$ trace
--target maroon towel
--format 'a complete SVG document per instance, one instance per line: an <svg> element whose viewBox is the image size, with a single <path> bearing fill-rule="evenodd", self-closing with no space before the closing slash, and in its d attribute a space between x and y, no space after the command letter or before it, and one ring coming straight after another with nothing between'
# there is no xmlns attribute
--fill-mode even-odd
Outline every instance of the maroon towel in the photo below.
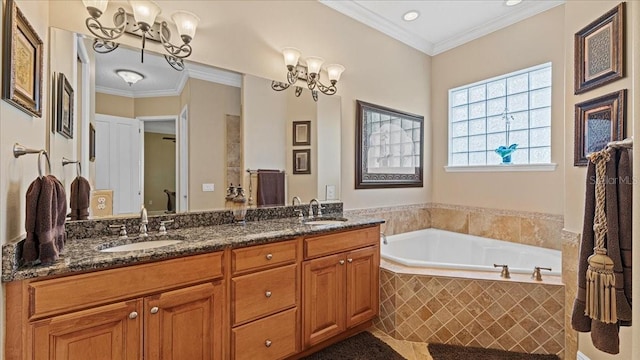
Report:
<svg viewBox="0 0 640 360"><path fill-rule="evenodd" d="M63 249L66 235L64 226L67 206L65 193L63 185L52 174L35 180L34 180L27 191L26 198L26 217L25 226L27 233L23 249L23 258L25 262L32 262L39 259L42 264L52 263L58 259L59 254Z"/></svg>
<svg viewBox="0 0 640 360"><path fill-rule="evenodd" d="M85 220L89 218L90 194L91 188L89 182L83 177L78 175L71 184L70 198L71 216L71 220Z"/></svg>
<svg viewBox="0 0 640 360"><path fill-rule="evenodd" d="M257 206L276 205L285 205L284 182L285 182L284 173L279 170L258 170L257 179L258 177L257 192Z"/></svg>

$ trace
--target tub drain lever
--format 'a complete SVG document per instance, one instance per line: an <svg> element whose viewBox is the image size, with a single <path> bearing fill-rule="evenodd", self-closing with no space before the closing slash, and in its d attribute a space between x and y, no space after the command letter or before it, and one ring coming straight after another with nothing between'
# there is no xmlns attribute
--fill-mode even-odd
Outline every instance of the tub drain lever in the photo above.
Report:
<svg viewBox="0 0 640 360"><path fill-rule="evenodd" d="M500 267L502 267L502 270L500 276L503 278L509 279L510 277L509 269L507 264L494 264L494 266L495 268Z"/></svg>
<svg viewBox="0 0 640 360"><path fill-rule="evenodd" d="M542 281L541 270L545 270L549 271L553 270L551 268L539 267L535 266L537 267L534 267L534 270L531 277L533 279L536 281Z"/></svg>

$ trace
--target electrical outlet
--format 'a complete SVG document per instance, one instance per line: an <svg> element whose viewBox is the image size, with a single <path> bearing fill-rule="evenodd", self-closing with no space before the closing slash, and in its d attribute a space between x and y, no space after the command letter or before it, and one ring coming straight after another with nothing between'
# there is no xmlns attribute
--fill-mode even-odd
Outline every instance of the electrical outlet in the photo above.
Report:
<svg viewBox="0 0 640 360"><path fill-rule="evenodd" d="M213 192L215 187L213 183L204 183L206 184L202 184L202 191L205 192Z"/></svg>
<svg viewBox="0 0 640 360"><path fill-rule="evenodd" d="M335 185L326 185L326 200L335 200L336 196L336 190Z"/></svg>

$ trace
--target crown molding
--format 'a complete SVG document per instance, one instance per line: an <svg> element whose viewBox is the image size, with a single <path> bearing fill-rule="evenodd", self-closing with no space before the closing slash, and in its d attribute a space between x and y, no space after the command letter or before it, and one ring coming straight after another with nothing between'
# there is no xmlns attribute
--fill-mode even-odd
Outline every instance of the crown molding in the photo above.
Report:
<svg viewBox="0 0 640 360"><path fill-rule="evenodd" d="M385 18L377 14L353 1L343 1L319 0L320 3L360 22L395 39L404 43L428 55L432 55L433 49L433 44L419 37L397 25Z"/></svg>
<svg viewBox="0 0 640 360"><path fill-rule="evenodd" d="M350 0L333 1L331 0L318 0L324 5L354 19L428 55L433 56L458 46L486 35L490 33L565 3L565 0L532 1L528 2L524 2L507 15L498 18L490 22L474 28L462 34L454 36L446 40L437 43L433 43L425 40L411 32L407 31L385 18L371 11L354 1Z"/></svg>
<svg viewBox="0 0 640 360"><path fill-rule="evenodd" d="M188 71L189 77L197 79L221 84L240 88L242 83L242 76L241 74L209 67L198 65L190 64Z"/></svg>

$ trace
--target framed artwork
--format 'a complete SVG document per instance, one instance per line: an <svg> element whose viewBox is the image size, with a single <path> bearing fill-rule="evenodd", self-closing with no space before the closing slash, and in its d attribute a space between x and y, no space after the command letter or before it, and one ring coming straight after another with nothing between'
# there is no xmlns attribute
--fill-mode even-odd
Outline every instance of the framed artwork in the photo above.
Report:
<svg viewBox="0 0 640 360"><path fill-rule="evenodd" d="M623 2L588 25L575 34L575 56L574 73L575 94L579 94L613 81L623 77L625 44L624 39L625 2Z"/></svg>
<svg viewBox="0 0 640 360"><path fill-rule="evenodd" d="M293 150L293 174L311 174L311 149L306 149L304 150Z"/></svg>
<svg viewBox="0 0 640 360"><path fill-rule="evenodd" d="M293 146L311 145L310 134L311 136L311 121L293 121Z"/></svg>
<svg viewBox="0 0 640 360"><path fill-rule="evenodd" d="M43 48L42 41L13 0L6 1L3 35L3 63L2 98L19 109L33 116L42 117L42 100Z"/></svg>
<svg viewBox="0 0 640 360"><path fill-rule="evenodd" d="M355 189L406 187L423 187L423 155L424 117L356 100L356 138Z"/></svg>
<svg viewBox="0 0 640 360"><path fill-rule="evenodd" d="M58 75L56 101L56 131L68 139L73 139L73 107L74 91L64 74L61 73Z"/></svg>
<svg viewBox="0 0 640 360"><path fill-rule="evenodd" d="M594 99L579 103L575 105L575 127L574 150L574 166L585 166L589 163L587 156L591 153L598 151L606 147L608 142L622 140L624 137L624 131L626 107L626 96L627 90L623 89Z"/></svg>
<svg viewBox="0 0 640 360"><path fill-rule="evenodd" d="M89 160L92 162L96 161L95 160L95 128L94 126L91 122L89 125Z"/></svg>

